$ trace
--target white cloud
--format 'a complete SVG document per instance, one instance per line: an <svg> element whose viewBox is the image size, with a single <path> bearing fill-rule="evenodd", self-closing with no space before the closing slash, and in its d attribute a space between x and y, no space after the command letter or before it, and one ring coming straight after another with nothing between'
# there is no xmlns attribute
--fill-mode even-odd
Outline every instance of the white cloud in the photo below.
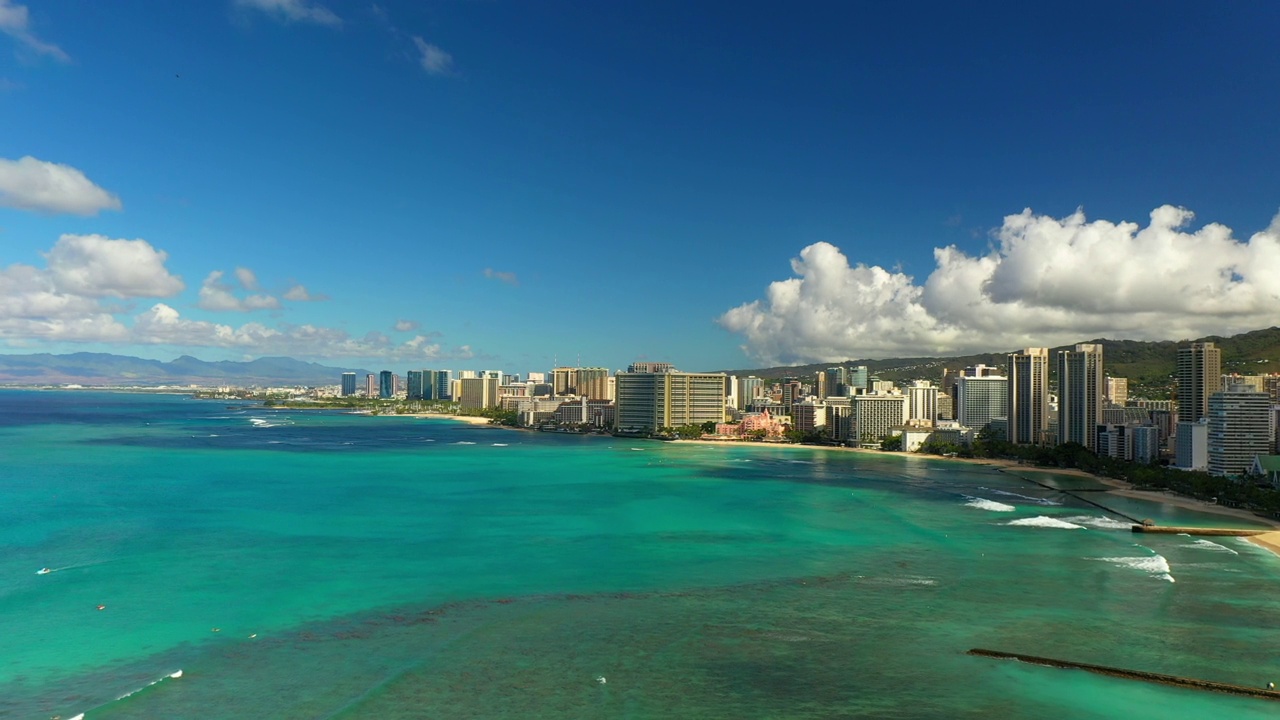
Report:
<svg viewBox="0 0 1280 720"><path fill-rule="evenodd" d="M516 273L510 272L497 271L490 268L485 268L483 273L486 278L495 279L507 284L514 285L519 285Z"/></svg>
<svg viewBox="0 0 1280 720"><path fill-rule="evenodd" d="M181 292L185 286L180 277L170 274L164 265L167 259L167 253L157 250L144 240L111 239L100 235L80 235L64 234L46 256L48 271L53 283L60 292L87 297L169 297Z"/></svg>
<svg viewBox="0 0 1280 720"><path fill-rule="evenodd" d="M273 310L282 307L278 298L263 294L256 294L241 298L235 296L232 286L222 282L223 271L212 271L204 281L199 292L199 307L211 311L224 311L247 312L258 310ZM252 285L256 287L256 279L251 271L243 268L237 268L236 273L242 284L249 287L240 271L247 273L253 280Z"/></svg>
<svg viewBox="0 0 1280 720"><path fill-rule="evenodd" d="M418 322L402 319L398 319L394 326L394 330L398 332L406 332L416 330L419 326Z"/></svg>
<svg viewBox="0 0 1280 720"><path fill-rule="evenodd" d="M93 183L79 170L68 165L42 161L30 156L25 156L16 161L0 158L0 206L50 213L69 213L81 215L93 215L104 209L120 210L122 206L119 198Z"/></svg>
<svg viewBox="0 0 1280 720"><path fill-rule="evenodd" d="M337 15L327 8L315 4L306 0L236 0L237 6L264 11L286 22L304 22L332 26L340 26L343 22Z"/></svg>
<svg viewBox="0 0 1280 720"><path fill-rule="evenodd" d="M453 67L453 58L449 53L437 46L426 42L422 37L413 36L413 40L420 54L419 62L423 69L430 74L437 75L446 75L451 74Z"/></svg>
<svg viewBox="0 0 1280 720"><path fill-rule="evenodd" d="M1192 233L1184 229L1194 215L1185 209L1165 205L1151 212L1149 225L1086 220L1082 210L1060 220L1027 211L1007 217L993 236L998 242L986 255L970 256L953 246L934 249L935 269L922 285L908 275L850 262L838 248L825 242L808 246L791 265L796 277L770 284L764 298L730 309L717 320L722 326L745 337L744 351L765 363L822 362L849 359L1001 351L1027 346L1056 345L1100 337L1152 340L1182 339L1213 334L1228 335L1273 325L1280 316L1280 214L1268 229L1240 242L1224 225L1209 224Z"/></svg>
<svg viewBox="0 0 1280 720"><path fill-rule="evenodd" d="M234 272L242 288L249 291L257 291L259 287L255 273L250 269L243 267L237 267Z"/></svg>
<svg viewBox="0 0 1280 720"><path fill-rule="evenodd" d="M55 45L42 41L31 32L29 13L26 6L13 3L9 0L0 0L0 31L16 39L28 49L39 55L47 55L63 62L69 62L70 58L62 49Z"/></svg>
<svg viewBox="0 0 1280 720"><path fill-rule="evenodd" d="M300 284L295 284L284 294L284 298L291 301L300 302L325 301L329 299L328 295L320 294L313 294L308 291L306 287Z"/></svg>

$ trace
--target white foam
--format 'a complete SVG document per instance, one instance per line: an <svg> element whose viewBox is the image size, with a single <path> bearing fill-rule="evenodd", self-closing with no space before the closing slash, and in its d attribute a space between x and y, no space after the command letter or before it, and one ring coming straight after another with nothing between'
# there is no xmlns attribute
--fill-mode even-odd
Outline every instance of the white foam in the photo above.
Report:
<svg viewBox="0 0 1280 720"><path fill-rule="evenodd" d="M1095 558L1101 561L1108 562L1120 567L1125 567L1143 571L1154 577L1171 582L1176 582L1171 573L1171 569L1166 559L1158 554L1150 556L1138 557L1123 557Z"/></svg>
<svg viewBox="0 0 1280 720"><path fill-rule="evenodd" d="M631 447L630 450L637 451L642 451L643 449L644 448Z"/></svg>
<svg viewBox="0 0 1280 720"><path fill-rule="evenodd" d="M1118 520L1105 516L1094 516L1083 515L1063 518L1065 521L1082 525L1101 529L1122 530L1131 531L1134 523Z"/></svg>
<svg viewBox="0 0 1280 720"><path fill-rule="evenodd" d="M1013 497L1029 501L1038 504L1048 506L1059 506L1063 503L1043 498L1022 495L1017 493L997 489L979 488L996 494Z"/></svg>
<svg viewBox="0 0 1280 720"><path fill-rule="evenodd" d="M459 445L474 445L477 443L470 441L458 441L452 444Z"/></svg>
<svg viewBox="0 0 1280 720"><path fill-rule="evenodd" d="M1208 540L1202 539L1197 539L1192 544L1186 547L1217 551L1225 551L1237 555L1240 553L1230 548Z"/></svg>
<svg viewBox="0 0 1280 720"><path fill-rule="evenodd" d="M277 425L267 420L260 418L250 418L249 421L257 428L265 428L276 427Z"/></svg>
<svg viewBox="0 0 1280 720"><path fill-rule="evenodd" d="M985 510L997 512L1011 512L1017 510L1014 506L978 497L964 496L969 499L965 504L970 507Z"/></svg>
<svg viewBox="0 0 1280 720"><path fill-rule="evenodd" d="M510 445L506 443L505 443L493 443L492 446L497 447L506 447Z"/></svg>
<svg viewBox="0 0 1280 720"><path fill-rule="evenodd" d="M1037 516L1029 518L1022 518L1010 521L1004 524L1012 526L1025 526L1064 529L1084 529L1084 526L1045 516Z"/></svg>

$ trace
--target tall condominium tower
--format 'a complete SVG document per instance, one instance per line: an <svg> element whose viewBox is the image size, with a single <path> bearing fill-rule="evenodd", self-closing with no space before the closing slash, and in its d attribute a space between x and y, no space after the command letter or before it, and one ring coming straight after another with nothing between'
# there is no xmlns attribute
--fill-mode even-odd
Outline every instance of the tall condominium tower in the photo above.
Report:
<svg viewBox="0 0 1280 720"><path fill-rule="evenodd" d="M1008 440L1013 443L1025 444L1030 443L1037 444L1041 442L1043 433L1048 427L1048 394L1049 348L1027 348L1021 353L1008 355Z"/></svg>
<svg viewBox="0 0 1280 720"><path fill-rule="evenodd" d="M1097 427L1102 421L1102 403L1105 387L1103 369L1103 347L1099 344L1077 344L1074 350L1060 351L1058 355L1058 395L1059 399L1058 436L1059 444L1074 442L1093 450L1097 447L1096 437Z"/></svg>
<svg viewBox="0 0 1280 720"><path fill-rule="evenodd" d="M938 418L938 403L939 393L938 388L928 381L915 380L905 390L908 399L907 416L907 422L917 425L933 426Z"/></svg>
<svg viewBox="0 0 1280 720"><path fill-rule="evenodd" d="M379 372L379 397L383 399L388 399L394 397L395 393L395 374L391 371L384 370Z"/></svg>
<svg viewBox="0 0 1280 720"><path fill-rule="evenodd" d="M762 379L755 376L737 378L736 407L740 410L746 410L758 396L763 392L764 382Z"/></svg>
<svg viewBox="0 0 1280 720"><path fill-rule="evenodd" d="M343 372L341 378L341 396L350 396L356 394L356 389L357 377L355 372Z"/></svg>
<svg viewBox="0 0 1280 720"><path fill-rule="evenodd" d="M1208 469L1211 474L1222 476L1234 476L1243 474L1250 468L1255 456L1272 454L1274 431L1274 415L1269 395L1245 384L1235 384L1225 390L1212 394L1208 400L1208 429L1207 433Z"/></svg>
<svg viewBox="0 0 1280 720"><path fill-rule="evenodd" d="M1211 342L1204 342L1178 348L1176 372L1178 383L1178 406L1180 422L1196 422L1207 416L1209 396L1221 389L1221 350Z"/></svg>

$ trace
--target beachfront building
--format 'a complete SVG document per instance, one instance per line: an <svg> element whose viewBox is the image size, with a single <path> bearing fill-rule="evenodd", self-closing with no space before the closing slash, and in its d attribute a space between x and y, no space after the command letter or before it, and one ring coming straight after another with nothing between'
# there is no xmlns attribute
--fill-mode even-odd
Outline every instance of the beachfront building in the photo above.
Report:
<svg viewBox="0 0 1280 720"><path fill-rule="evenodd" d="M826 433L830 438L842 443L850 439L853 432L853 402L851 397L830 397L825 400L826 412Z"/></svg>
<svg viewBox="0 0 1280 720"><path fill-rule="evenodd" d="M988 426L994 418L1006 416L1008 400L1008 381L1006 377L992 374L965 374L955 379L956 404L955 408L958 422L964 426L979 430ZM986 366L976 366L979 372Z"/></svg>
<svg viewBox="0 0 1280 720"><path fill-rule="evenodd" d="M938 418L938 407L939 389L930 382L925 380L915 380L905 389L907 397L907 424L919 427L932 427Z"/></svg>
<svg viewBox="0 0 1280 720"><path fill-rule="evenodd" d="M459 381L459 401L461 409L484 409L495 408L499 406L501 374L499 372L496 376L464 378Z"/></svg>
<svg viewBox="0 0 1280 720"><path fill-rule="evenodd" d="M1207 416L1209 396L1221 390L1221 351L1213 342L1204 342L1178 348L1176 370L1179 420L1183 422L1196 422Z"/></svg>
<svg viewBox="0 0 1280 720"><path fill-rule="evenodd" d="M1049 348L1039 347L1008 355L1007 430L1009 442L1020 444L1037 444L1041 442L1042 436L1048 425L1048 400Z"/></svg>
<svg viewBox="0 0 1280 720"><path fill-rule="evenodd" d="M621 430L652 431L662 427L672 427L709 422L719 423L725 421L725 373L685 373L672 370L660 372L640 372L632 371L616 374L616 427ZM670 369L670 365L655 363L649 365L663 365ZM637 363L633 367L646 365Z"/></svg>
<svg viewBox="0 0 1280 720"><path fill-rule="evenodd" d="M1248 385L1239 384L1211 395L1208 401L1208 429L1207 433L1208 469L1211 474L1221 476L1236 476L1244 474L1250 467L1255 456L1269 454L1273 447L1273 415L1269 395L1264 392L1258 392Z"/></svg>
<svg viewBox="0 0 1280 720"><path fill-rule="evenodd" d="M1161 434L1159 429L1153 425L1130 426L1129 433L1130 460L1138 463L1149 464L1154 462L1159 458Z"/></svg>
<svg viewBox="0 0 1280 720"><path fill-rule="evenodd" d="M1183 469L1194 470L1206 470L1208 463L1208 432L1207 417L1196 422L1177 422L1174 439L1175 451L1175 466Z"/></svg>
<svg viewBox="0 0 1280 720"><path fill-rule="evenodd" d="M396 375L391 371L384 370L379 373L378 397L384 399L389 399L394 397L396 393Z"/></svg>
<svg viewBox="0 0 1280 720"><path fill-rule="evenodd" d="M907 396L899 394L861 394L852 398L854 413L854 426L857 440L861 443L876 444L902 427L907 419Z"/></svg>
<svg viewBox="0 0 1280 720"><path fill-rule="evenodd" d="M450 370L412 370L407 372L407 382L406 399L411 401L444 400L450 399Z"/></svg>
<svg viewBox="0 0 1280 720"><path fill-rule="evenodd" d="M356 392L357 377L355 372L343 372L341 378L341 396L353 396Z"/></svg>
<svg viewBox="0 0 1280 720"><path fill-rule="evenodd" d="M1074 350L1058 351L1058 393L1059 403L1058 426L1058 444L1074 442L1092 450L1097 448L1096 430L1102 419L1102 402L1105 385L1103 371L1103 346L1099 344L1077 344Z"/></svg>

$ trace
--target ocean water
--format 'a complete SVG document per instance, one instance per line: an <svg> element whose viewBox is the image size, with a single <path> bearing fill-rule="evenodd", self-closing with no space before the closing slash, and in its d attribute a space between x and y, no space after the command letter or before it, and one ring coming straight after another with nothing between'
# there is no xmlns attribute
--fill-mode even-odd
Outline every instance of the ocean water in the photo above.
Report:
<svg viewBox="0 0 1280 720"><path fill-rule="evenodd" d="M448 718L640 718L1275 717L1278 704L965 655L979 647L1258 686L1280 678L1280 559L1238 539L1132 535L1128 523L1071 498L985 467L937 460L792 448L724 447L518 432L432 419L385 418L123 393L0 391L0 718ZM1127 513L1168 523L1235 525L1235 520L1094 493Z"/></svg>

